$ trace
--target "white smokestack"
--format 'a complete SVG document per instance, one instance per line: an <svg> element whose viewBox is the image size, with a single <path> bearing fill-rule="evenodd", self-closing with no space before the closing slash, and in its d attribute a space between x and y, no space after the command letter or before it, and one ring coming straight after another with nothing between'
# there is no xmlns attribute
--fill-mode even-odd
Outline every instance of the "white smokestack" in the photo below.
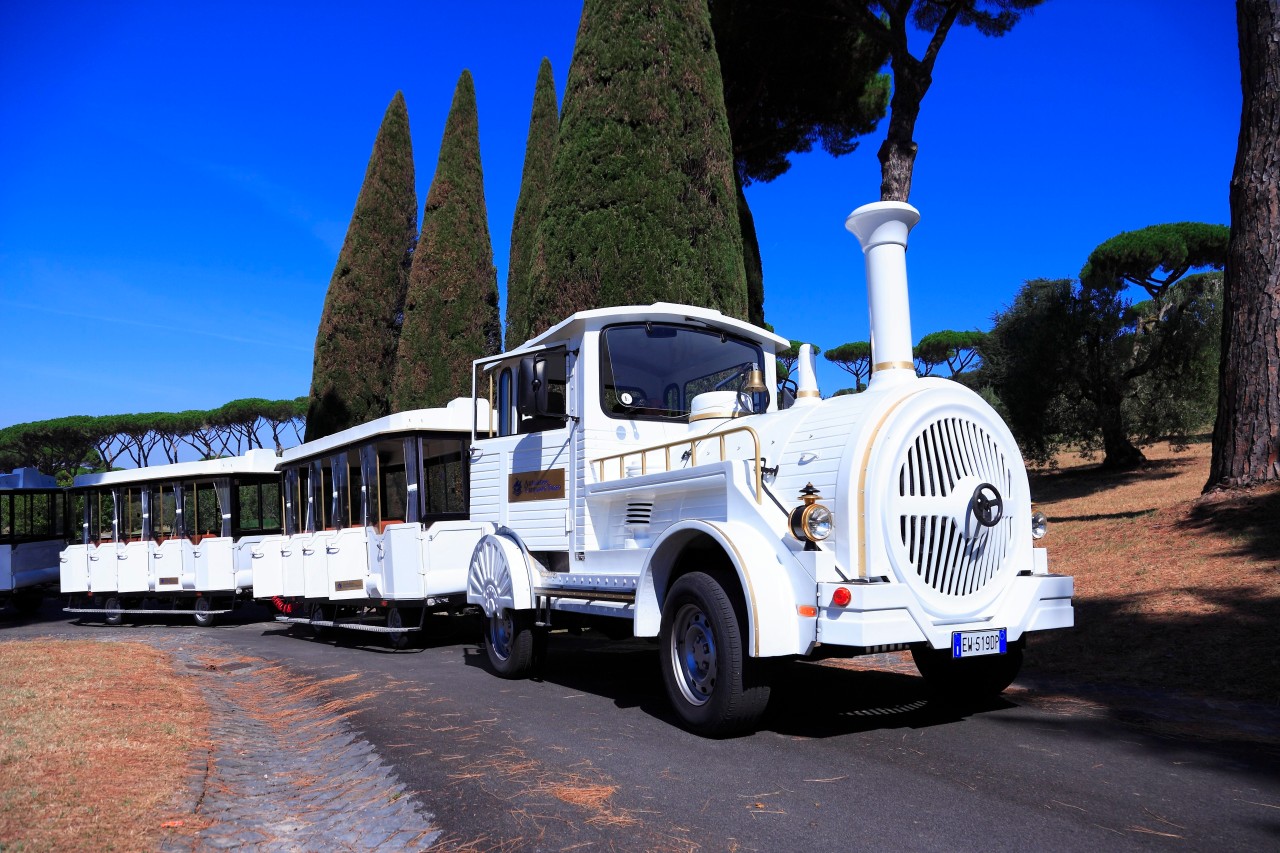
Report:
<svg viewBox="0 0 1280 853"><path fill-rule="evenodd" d="M909 231L919 221L920 213L908 203L887 201L860 206L846 218L846 228L858 238L865 256L872 353L872 371L870 385L915 377L907 285L905 255Z"/></svg>
<svg viewBox="0 0 1280 853"><path fill-rule="evenodd" d="M806 343L800 347L796 364L797 376L797 391L794 406L817 405L820 401L820 394L816 378L812 345Z"/></svg>

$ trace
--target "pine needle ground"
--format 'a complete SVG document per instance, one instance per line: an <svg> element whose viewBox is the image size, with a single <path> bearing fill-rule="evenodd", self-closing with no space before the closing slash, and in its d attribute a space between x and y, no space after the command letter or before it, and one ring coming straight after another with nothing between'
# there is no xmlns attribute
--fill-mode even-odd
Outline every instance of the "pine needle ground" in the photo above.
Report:
<svg viewBox="0 0 1280 853"><path fill-rule="evenodd" d="M45 640L0 643L0 849L32 851L142 850L154 848L169 821L176 817L187 782L188 756L207 739L208 710L197 689L177 674L168 655L141 643Z"/></svg>

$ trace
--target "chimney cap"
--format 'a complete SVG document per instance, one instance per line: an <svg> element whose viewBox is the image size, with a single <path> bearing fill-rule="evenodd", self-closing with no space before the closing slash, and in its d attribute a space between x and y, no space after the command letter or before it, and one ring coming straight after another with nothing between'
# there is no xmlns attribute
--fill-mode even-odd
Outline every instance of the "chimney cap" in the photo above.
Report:
<svg viewBox="0 0 1280 853"><path fill-rule="evenodd" d="M890 243L906 246L908 233L920 220L919 210L904 202L890 201L881 201L860 206L847 217L845 224L846 228L857 237L864 251L881 244Z"/></svg>

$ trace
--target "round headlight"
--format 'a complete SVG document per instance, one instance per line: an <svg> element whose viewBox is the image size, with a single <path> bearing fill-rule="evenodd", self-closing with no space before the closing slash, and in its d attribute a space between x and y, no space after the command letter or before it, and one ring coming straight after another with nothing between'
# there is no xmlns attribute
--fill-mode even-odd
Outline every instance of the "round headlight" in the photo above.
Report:
<svg viewBox="0 0 1280 853"><path fill-rule="evenodd" d="M820 541L829 537L832 531L833 523L833 515L828 508L820 504L814 504L806 509L804 516L804 524L807 535L811 540Z"/></svg>
<svg viewBox="0 0 1280 853"><path fill-rule="evenodd" d="M811 503L796 508L792 511L790 519L791 532L798 540L814 542L824 540L830 536L833 526L833 515L827 507L817 503Z"/></svg>
<svg viewBox="0 0 1280 853"><path fill-rule="evenodd" d="M1047 531L1047 518L1043 512L1036 511L1032 513L1031 524L1031 530L1033 539L1038 540L1044 537Z"/></svg>

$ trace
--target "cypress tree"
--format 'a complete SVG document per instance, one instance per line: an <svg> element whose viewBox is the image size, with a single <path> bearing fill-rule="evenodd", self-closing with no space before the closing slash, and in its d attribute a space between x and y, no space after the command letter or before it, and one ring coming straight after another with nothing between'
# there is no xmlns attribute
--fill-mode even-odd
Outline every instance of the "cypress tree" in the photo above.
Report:
<svg viewBox="0 0 1280 853"><path fill-rule="evenodd" d="M399 317L416 237L417 204L412 150L406 105L402 93L397 92L386 110L326 296L316 340L305 436L307 442L387 414L399 332Z"/></svg>
<svg viewBox="0 0 1280 853"><path fill-rule="evenodd" d="M463 72L457 86L442 140L437 166L424 208L421 236L411 265L391 403L395 411L444 405L452 398L471 394L471 360L500 351L501 341L497 283L487 219L480 154L478 120L473 82L469 71Z"/></svg>
<svg viewBox="0 0 1280 853"><path fill-rule="evenodd" d="M743 246L747 293L747 318L752 324L763 327L765 323L764 314L764 303L765 297L762 260L753 216L743 190L743 182L735 175L736 200L741 238Z"/></svg>
<svg viewBox="0 0 1280 853"><path fill-rule="evenodd" d="M747 293L730 143L721 76L705 0L585 0L563 106L560 133L547 208L538 231L538 254L534 262L532 309L537 329L584 308L667 300L715 308L735 317L746 317Z"/></svg>
<svg viewBox="0 0 1280 853"><path fill-rule="evenodd" d="M516 206L512 230L507 285L506 333L508 346L516 346L542 330L533 326L529 303L530 280L536 240L536 231L545 210L559 131L559 115L552 67L548 59L543 58L538 74L528 134L520 195Z"/></svg>

